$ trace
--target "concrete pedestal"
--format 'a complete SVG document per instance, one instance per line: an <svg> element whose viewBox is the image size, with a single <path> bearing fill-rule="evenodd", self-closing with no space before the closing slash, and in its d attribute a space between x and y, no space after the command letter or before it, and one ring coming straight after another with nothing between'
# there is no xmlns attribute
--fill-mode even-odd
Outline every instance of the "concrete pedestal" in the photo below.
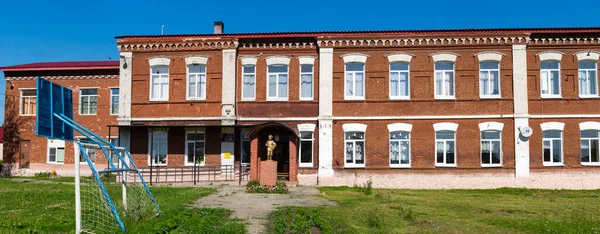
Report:
<svg viewBox="0 0 600 234"><path fill-rule="evenodd" d="M276 184L277 180L277 161L271 160L260 161L260 172L259 179L260 185L264 185L273 186Z"/></svg>

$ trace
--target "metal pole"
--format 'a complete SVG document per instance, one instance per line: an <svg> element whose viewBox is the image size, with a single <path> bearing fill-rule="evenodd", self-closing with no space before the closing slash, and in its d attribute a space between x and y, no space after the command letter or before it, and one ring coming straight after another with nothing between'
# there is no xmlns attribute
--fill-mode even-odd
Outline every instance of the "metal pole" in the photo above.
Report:
<svg viewBox="0 0 600 234"><path fill-rule="evenodd" d="M76 232L77 234L81 233L81 204L80 183L80 165L79 148L76 144L73 144L74 148L75 161L74 165L75 169L75 204Z"/></svg>
<svg viewBox="0 0 600 234"><path fill-rule="evenodd" d="M152 185L153 181L152 183L153 166L154 157L153 152L153 128L151 128L151 134L150 157L151 164L150 165L150 185Z"/></svg>

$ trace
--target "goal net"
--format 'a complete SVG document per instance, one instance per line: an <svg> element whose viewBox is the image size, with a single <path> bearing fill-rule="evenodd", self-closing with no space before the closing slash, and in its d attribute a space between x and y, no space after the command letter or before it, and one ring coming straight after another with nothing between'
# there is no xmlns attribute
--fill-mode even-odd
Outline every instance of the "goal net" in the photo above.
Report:
<svg viewBox="0 0 600 234"><path fill-rule="evenodd" d="M109 144L99 144L81 140L76 142L75 156L76 160L76 165L79 169L79 176L76 176L76 213L79 231L87 233L113 233L124 232L126 227L133 223L160 215L158 207L153 197L145 183L138 173L137 168L132 160L128 151L121 147L115 147Z"/></svg>

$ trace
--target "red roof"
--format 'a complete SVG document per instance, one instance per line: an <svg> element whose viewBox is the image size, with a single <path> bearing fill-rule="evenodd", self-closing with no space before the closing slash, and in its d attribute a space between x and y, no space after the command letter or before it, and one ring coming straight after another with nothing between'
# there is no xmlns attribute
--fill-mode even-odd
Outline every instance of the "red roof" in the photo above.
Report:
<svg viewBox="0 0 600 234"><path fill-rule="evenodd" d="M104 69L118 69L120 62L111 60L109 61L81 61L59 62L46 62L25 64L9 66L4 67L0 67L0 70L5 71L27 71L50 70L81 70Z"/></svg>
<svg viewBox="0 0 600 234"><path fill-rule="evenodd" d="M115 39L140 39L163 38L207 37L236 38L253 38L276 37L310 37L333 36L348 36L373 34L410 35L439 34L474 34L497 33L600 33L600 27L570 27L566 28L507 28L485 29L442 29L420 30L398 30L344 31L325 31L303 32L274 32L252 33L236 33L214 34L182 34L160 35L130 35L116 36Z"/></svg>

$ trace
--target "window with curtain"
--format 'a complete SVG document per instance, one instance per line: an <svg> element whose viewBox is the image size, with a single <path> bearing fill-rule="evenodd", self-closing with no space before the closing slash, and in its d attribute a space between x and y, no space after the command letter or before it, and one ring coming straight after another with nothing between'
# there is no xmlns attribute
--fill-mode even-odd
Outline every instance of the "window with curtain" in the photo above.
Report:
<svg viewBox="0 0 600 234"><path fill-rule="evenodd" d="M206 65L202 64L194 64L187 67L188 71L187 90L187 99L194 100L206 100Z"/></svg>
<svg viewBox="0 0 600 234"><path fill-rule="evenodd" d="M301 131L300 134L300 150L299 148L300 154L300 158L299 162L301 167L312 167L313 165L313 144L314 140L312 131Z"/></svg>
<svg viewBox="0 0 600 234"><path fill-rule="evenodd" d="M80 152L79 154L80 160L80 164L87 164L87 162L85 159L84 153L82 152L86 151L85 152L92 162L93 163L95 163L96 153L96 148L87 147L85 148L79 148ZM82 143L86 143L87 138L79 138L78 140L82 142ZM99 148L98 150L100 150Z"/></svg>
<svg viewBox="0 0 600 234"><path fill-rule="evenodd" d="M80 114L83 115L95 115L97 112L98 89L81 89L80 92Z"/></svg>
<svg viewBox="0 0 600 234"><path fill-rule="evenodd" d="M313 100L313 65L309 64L304 64L300 65L300 100Z"/></svg>
<svg viewBox="0 0 600 234"><path fill-rule="evenodd" d="M345 167L364 167L365 163L365 149L364 132L345 132Z"/></svg>
<svg viewBox="0 0 600 234"><path fill-rule="evenodd" d="M192 131L186 133L186 149L185 147L186 155L186 160L185 165L194 165L195 163L198 165L204 165L205 161L205 134L202 132L190 132Z"/></svg>
<svg viewBox="0 0 600 234"><path fill-rule="evenodd" d="M365 96L365 82L364 78L365 72L363 63L345 63L345 100L357 99L362 100Z"/></svg>
<svg viewBox="0 0 600 234"><path fill-rule="evenodd" d="M149 147L150 151L149 153L150 157L149 160L148 165L152 165L157 166L167 165L168 161L167 147L168 139L167 141L168 134L165 132L152 132L148 134L150 138Z"/></svg>
<svg viewBox="0 0 600 234"><path fill-rule="evenodd" d="M409 79L409 63L403 62L394 62L390 64L390 99L408 99L410 90Z"/></svg>
<svg viewBox="0 0 600 234"><path fill-rule="evenodd" d="M168 100L169 90L169 67L166 65L151 66L151 86L150 93L151 91L150 100L164 101Z"/></svg>
<svg viewBox="0 0 600 234"><path fill-rule="evenodd" d="M547 130L542 132L543 150L543 161L544 165L548 166L557 165L563 165L563 153L562 149L563 139L563 132L559 130Z"/></svg>
<svg viewBox="0 0 600 234"><path fill-rule="evenodd" d="M255 89L256 80L255 65L244 65L243 67L242 82L242 100L255 100L255 95L256 87Z"/></svg>
<svg viewBox="0 0 600 234"><path fill-rule="evenodd" d="M497 131L481 131L481 162L482 166L501 166L501 132Z"/></svg>
<svg viewBox="0 0 600 234"><path fill-rule="evenodd" d="M110 108L111 115L116 115L118 114L119 100L119 88L111 88L110 91L111 91L110 100L111 105Z"/></svg>
<svg viewBox="0 0 600 234"><path fill-rule="evenodd" d="M549 61L541 61L541 73L540 77L541 81L541 97L560 97L561 93L560 80L560 61L547 60Z"/></svg>
<svg viewBox="0 0 600 234"><path fill-rule="evenodd" d="M36 114L36 109L37 99L36 95L37 93L36 89L22 89L21 92L21 101L20 114L23 116L35 116Z"/></svg>
<svg viewBox="0 0 600 234"><path fill-rule="evenodd" d="M410 166L410 132L400 131L390 132L390 164L393 168L393 166Z"/></svg>
<svg viewBox="0 0 600 234"><path fill-rule="evenodd" d="M578 74L579 84L579 95L583 97L588 96L594 96L592 97L598 96L597 70L597 61L593 60L585 60L579 62Z"/></svg>
<svg viewBox="0 0 600 234"><path fill-rule="evenodd" d="M455 131L436 131L436 148L435 146L436 153L436 166L456 166L456 160L455 156L456 152L456 146Z"/></svg>
<svg viewBox="0 0 600 234"><path fill-rule="evenodd" d="M454 62L443 61L445 62L435 62L434 66L435 72L434 70L435 76L435 98L440 99L451 99L455 97L454 78Z"/></svg>
<svg viewBox="0 0 600 234"><path fill-rule="evenodd" d="M599 130L585 130L581 132L581 163L584 165L589 165L600 164L599 148L600 148L599 141L600 143Z"/></svg>
<svg viewBox="0 0 600 234"><path fill-rule="evenodd" d="M288 101L288 65L270 65L267 69L267 101Z"/></svg>
<svg viewBox="0 0 600 234"><path fill-rule="evenodd" d="M489 97L487 98L500 97L500 78L499 73L500 71L499 66L499 62L495 61L484 61L480 63L480 96L484 98Z"/></svg>

